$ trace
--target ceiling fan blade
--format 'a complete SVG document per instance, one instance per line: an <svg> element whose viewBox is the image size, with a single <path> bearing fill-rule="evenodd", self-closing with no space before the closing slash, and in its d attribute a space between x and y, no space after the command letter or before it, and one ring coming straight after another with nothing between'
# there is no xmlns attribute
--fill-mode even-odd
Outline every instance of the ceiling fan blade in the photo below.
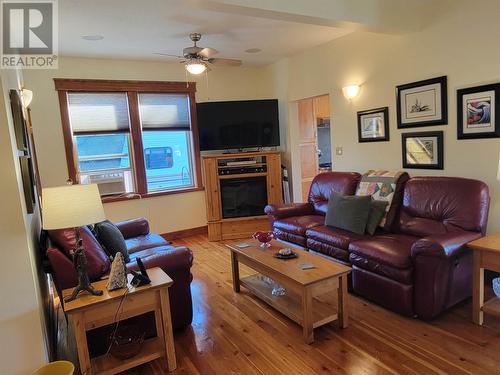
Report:
<svg viewBox="0 0 500 375"><path fill-rule="evenodd" d="M162 53L153 53L156 55L171 57L182 58L183 58L185 57L177 55Z"/></svg>
<svg viewBox="0 0 500 375"><path fill-rule="evenodd" d="M198 52L198 54L208 59L212 58L212 57L220 52L215 49L211 48L207 47L209 48L204 48Z"/></svg>
<svg viewBox="0 0 500 375"><path fill-rule="evenodd" d="M199 53L200 51L204 49L204 48L196 46L191 46L193 47L187 47L183 49L183 55L195 55Z"/></svg>
<svg viewBox="0 0 500 375"><path fill-rule="evenodd" d="M233 59L215 58L213 58L208 60L211 64L221 66L228 66L237 67L242 65L242 61L241 60Z"/></svg>

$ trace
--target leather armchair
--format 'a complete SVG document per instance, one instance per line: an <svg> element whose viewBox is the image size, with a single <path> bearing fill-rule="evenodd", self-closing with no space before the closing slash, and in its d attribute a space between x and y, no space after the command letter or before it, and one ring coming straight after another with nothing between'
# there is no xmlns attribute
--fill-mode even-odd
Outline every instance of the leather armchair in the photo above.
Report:
<svg viewBox="0 0 500 375"><path fill-rule="evenodd" d="M193 261L192 251L185 247L173 247L159 235L150 232L148 221L142 218L115 223L125 238L131 260L127 265L128 270L138 270L136 259L140 257L146 268L160 267L171 277L174 283L169 289L172 319L173 329L181 329L192 322L192 300L190 286L192 279L191 268ZM55 281L61 289L74 287L77 283L77 276L72 261L69 256L68 249L74 248L75 241L73 228L48 232L49 241L46 253ZM92 282L107 276L110 269L110 261L91 232L84 226L81 231L88 260L89 274Z"/></svg>

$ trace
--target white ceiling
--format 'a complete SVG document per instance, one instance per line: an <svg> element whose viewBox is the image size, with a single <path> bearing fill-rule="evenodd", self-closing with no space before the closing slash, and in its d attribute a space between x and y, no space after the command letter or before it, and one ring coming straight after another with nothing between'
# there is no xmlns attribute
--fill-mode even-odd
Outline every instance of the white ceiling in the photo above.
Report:
<svg viewBox="0 0 500 375"><path fill-rule="evenodd" d="M268 64L306 49L329 41L347 34L352 31L335 27L271 19L203 9L190 1L174 0L59 0L59 35L60 55L67 56L171 61L176 59L154 55L157 52L180 55L183 48L192 44L188 37L190 32L201 32L203 36L199 46L216 48L220 53L216 57L242 59L245 66L259 66ZM81 39L81 35L97 35L102 35L105 39L98 41L89 41ZM260 48L262 52L251 54L243 52L251 48Z"/></svg>

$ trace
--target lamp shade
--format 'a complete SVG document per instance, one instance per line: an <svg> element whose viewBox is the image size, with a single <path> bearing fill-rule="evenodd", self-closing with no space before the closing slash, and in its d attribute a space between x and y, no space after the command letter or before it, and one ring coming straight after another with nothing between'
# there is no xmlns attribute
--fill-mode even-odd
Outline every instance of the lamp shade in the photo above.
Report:
<svg viewBox="0 0 500 375"><path fill-rule="evenodd" d="M74 228L99 222L105 220L105 215L98 188L96 184L88 185L72 185L42 189L43 229L55 229Z"/></svg>

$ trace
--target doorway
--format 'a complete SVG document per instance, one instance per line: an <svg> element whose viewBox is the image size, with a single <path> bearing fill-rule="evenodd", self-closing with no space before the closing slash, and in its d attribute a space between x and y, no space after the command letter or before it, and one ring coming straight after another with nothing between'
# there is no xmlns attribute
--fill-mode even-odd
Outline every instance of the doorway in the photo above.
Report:
<svg viewBox="0 0 500 375"><path fill-rule="evenodd" d="M303 99L298 102L299 147L301 174L301 181L302 201L306 202L308 197L309 189L315 176L319 173L332 170L331 134L330 131L330 95L323 95L315 97Z"/></svg>

